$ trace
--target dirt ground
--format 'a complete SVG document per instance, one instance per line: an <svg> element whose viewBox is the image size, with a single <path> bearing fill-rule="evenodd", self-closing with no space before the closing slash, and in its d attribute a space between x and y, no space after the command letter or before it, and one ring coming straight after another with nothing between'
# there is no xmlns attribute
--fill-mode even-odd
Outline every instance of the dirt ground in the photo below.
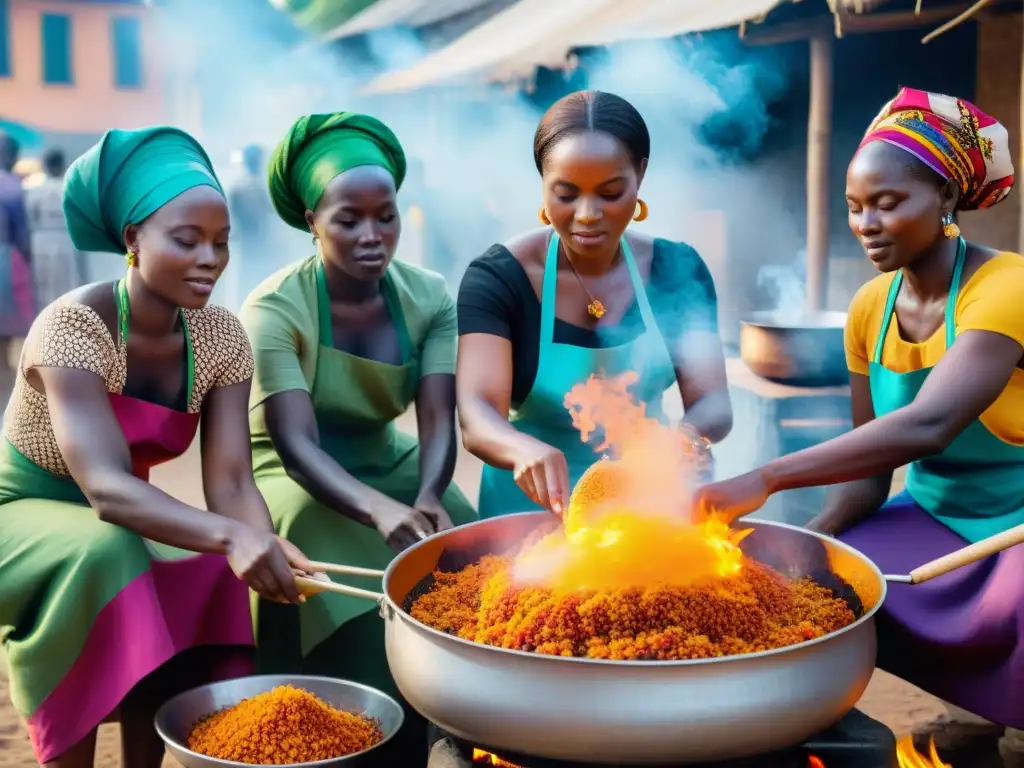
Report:
<svg viewBox="0 0 1024 768"><path fill-rule="evenodd" d="M859 704L865 713L885 723L898 734L920 729L940 719L950 718L950 713L943 703L919 690L880 671L875 676L867 692ZM0 670L0 768L26 768L35 765L27 738L10 704L5 676ZM197 451L193 449L183 457L160 468L154 474L154 481L170 493L187 502L202 504L202 495ZM115 768L120 765L117 726L102 726L96 765L102 768ZM472 456L461 454L455 479L471 498L475 497L478 488L480 465ZM9 382L0 378L0 402L6 404ZM409 414L405 426L412 432L415 428L414 417ZM164 768L178 768L178 764L168 757ZM955 768L973 768L959 763Z"/></svg>

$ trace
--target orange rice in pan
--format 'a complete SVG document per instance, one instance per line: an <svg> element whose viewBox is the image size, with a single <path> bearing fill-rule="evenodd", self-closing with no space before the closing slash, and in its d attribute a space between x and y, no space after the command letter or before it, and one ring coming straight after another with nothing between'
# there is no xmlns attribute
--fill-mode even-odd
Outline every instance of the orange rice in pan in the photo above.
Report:
<svg viewBox="0 0 1024 768"><path fill-rule="evenodd" d="M520 587L512 581L514 557L489 555L455 573L435 572L433 588L413 602L410 615L426 625L461 638L498 647L558 656L622 660L679 660L718 657L769 650L817 638L852 624L856 617L845 601L810 580L791 580L761 564L747 559L739 573L727 577L711 576L693 585L655 585L645 588L558 595L543 587Z"/></svg>

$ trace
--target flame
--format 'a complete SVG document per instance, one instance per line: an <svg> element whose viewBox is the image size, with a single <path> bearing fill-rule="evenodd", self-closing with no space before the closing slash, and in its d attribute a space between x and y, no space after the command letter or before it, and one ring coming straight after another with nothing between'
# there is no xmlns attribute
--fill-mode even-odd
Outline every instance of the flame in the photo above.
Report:
<svg viewBox="0 0 1024 768"><path fill-rule="evenodd" d="M600 433L597 450L611 455L592 465L573 490L561 528L521 551L515 566L516 581L539 584L559 592L621 589L658 583L684 585L712 576L729 577L741 571L744 557L738 543L752 531L737 531L716 517L697 524L689 511L689 497L699 478L701 459L682 432L645 415L645 407L634 399L628 389L639 380L637 373L629 372L613 378L593 376L570 391L564 400L584 443Z"/></svg>
<svg viewBox="0 0 1024 768"><path fill-rule="evenodd" d="M488 765L496 766L499 768L519 768L518 766L503 760L497 756L484 750L473 748L473 762Z"/></svg>
<svg viewBox="0 0 1024 768"><path fill-rule="evenodd" d="M953 768L950 764L943 762L939 756L933 739L929 740L929 755L921 754L914 745L912 735L904 735L897 740L897 758L899 768Z"/></svg>
<svg viewBox="0 0 1024 768"><path fill-rule="evenodd" d="M822 759L812 755L808 757L807 768L826 768L826 765Z"/></svg>

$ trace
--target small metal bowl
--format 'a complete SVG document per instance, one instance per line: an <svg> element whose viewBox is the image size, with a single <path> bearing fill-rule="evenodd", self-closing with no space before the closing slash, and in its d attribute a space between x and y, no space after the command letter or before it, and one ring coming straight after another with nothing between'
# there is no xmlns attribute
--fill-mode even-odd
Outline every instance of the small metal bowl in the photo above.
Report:
<svg viewBox="0 0 1024 768"><path fill-rule="evenodd" d="M213 758L196 753L186 747L188 736L196 723L209 715L279 686L289 685L309 692L336 709L364 715L378 722L383 739L370 749L337 758L289 765L313 768L342 765L348 768L366 764L375 759L379 749L397 733L404 721L403 709L393 698L375 689L355 682L323 677L295 675L264 675L240 678L206 685L181 693L165 703L156 713L155 728L173 757L185 768L253 768L250 764Z"/></svg>

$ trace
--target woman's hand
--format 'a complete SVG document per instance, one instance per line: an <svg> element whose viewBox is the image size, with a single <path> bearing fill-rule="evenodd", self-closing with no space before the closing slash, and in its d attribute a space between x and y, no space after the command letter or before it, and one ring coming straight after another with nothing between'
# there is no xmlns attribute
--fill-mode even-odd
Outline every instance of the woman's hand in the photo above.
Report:
<svg viewBox="0 0 1024 768"><path fill-rule="evenodd" d="M412 507L425 516L432 524L435 532L453 528L454 524L446 510L439 499L427 499L421 498L416 501Z"/></svg>
<svg viewBox="0 0 1024 768"><path fill-rule="evenodd" d="M763 473L758 469L724 481L712 483L699 487L693 495L692 505L701 520L714 515L721 517L730 522L757 510L765 504L770 495L769 489Z"/></svg>
<svg viewBox="0 0 1024 768"><path fill-rule="evenodd" d="M373 524L389 546L398 553L427 538L437 530L435 523L423 512L384 496L372 513Z"/></svg>
<svg viewBox="0 0 1024 768"><path fill-rule="evenodd" d="M536 449L517 463L513 470L513 476L516 483L533 502L559 516L563 513L568 504L569 488L568 468L564 454L556 448L539 442Z"/></svg>
<svg viewBox="0 0 1024 768"><path fill-rule="evenodd" d="M231 530L227 552L228 561L234 573L261 596L273 601L283 603L302 603L305 599L295 582L293 568L302 571L308 571L312 568L304 555L293 545L272 533L265 532L239 522Z"/></svg>

